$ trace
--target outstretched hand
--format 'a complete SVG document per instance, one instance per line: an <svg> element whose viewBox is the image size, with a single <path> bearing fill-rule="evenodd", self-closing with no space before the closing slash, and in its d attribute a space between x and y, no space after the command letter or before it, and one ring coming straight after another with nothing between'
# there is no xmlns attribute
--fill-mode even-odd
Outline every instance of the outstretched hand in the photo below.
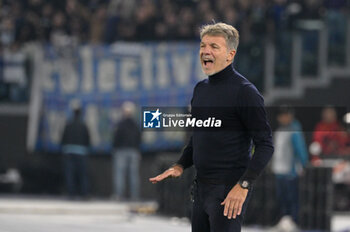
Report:
<svg viewBox="0 0 350 232"><path fill-rule="evenodd" d="M154 184L163 180L167 178L173 177L174 178L179 177L181 176L183 172L183 168L179 165L176 165L168 169L161 174L155 177L151 178L148 180Z"/></svg>
<svg viewBox="0 0 350 232"><path fill-rule="evenodd" d="M243 204L244 203L248 193L248 189L244 189L238 184L236 184L231 190L228 194L224 201L220 204L225 206L224 209L224 216L227 216L228 219L232 219L231 218L235 219L237 215L240 215L242 210Z"/></svg>

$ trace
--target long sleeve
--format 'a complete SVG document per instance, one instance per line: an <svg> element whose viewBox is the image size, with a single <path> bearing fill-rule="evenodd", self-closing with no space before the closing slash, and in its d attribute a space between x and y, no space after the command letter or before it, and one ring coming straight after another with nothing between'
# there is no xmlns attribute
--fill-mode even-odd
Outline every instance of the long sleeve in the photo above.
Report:
<svg viewBox="0 0 350 232"><path fill-rule="evenodd" d="M184 149L180 158L176 163L179 164L185 169L192 166L193 164L193 151L192 140L192 136L191 136L189 141L187 145Z"/></svg>
<svg viewBox="0 0 350 232"><path fill-rule="evenodd" d="M292 143L296 154L298 158L304 167L305 167L308 161L308 156L305 141L303 136L300 131L297 131L293 133L292 138Z"/></svg>
<svg viewBox="0 0 350 232"><path fill-rule="evenodd" d="M251 183L255 181L267 164L271 158L273 153L274 149L272 142L272 134L271 129L267 121L266 112L264 108L264 102L263 98L258 91L253 85L247 85L241 88L239 97L240 107L238 108L238 112L243 123L248 132L252 139L255 149L254 153L249 163L246 171L241 178L241 180L247 180L251 182Z"/></svg>

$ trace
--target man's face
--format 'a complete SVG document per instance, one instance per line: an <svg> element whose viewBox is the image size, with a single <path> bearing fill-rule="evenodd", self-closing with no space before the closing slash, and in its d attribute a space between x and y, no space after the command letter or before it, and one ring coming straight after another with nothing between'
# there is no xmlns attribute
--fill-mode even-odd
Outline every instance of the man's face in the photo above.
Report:
<svg viewBox="0 0 350 232"><path fill-rule="evenodd" d="M206 35L202 39L200 45L200 59L203 71L207 75L212 75L222 70L233 61L234 56L236 52L235 50L229 50L227 46L226 41L224 37L219 35L218 36Z"/></svg>
<svg viewBox="0 0 350 232"><path fill-rule="evenodd" d="M288 113L284 113L279 115L278 115L277 119L280 125L285 126L289 125L293 120L293 115Z"/></svg>
<svg viewBox="0 0 350 232"><path fill-rule="evenodd" d="M322 113L322 117L323 121L324 121L328 123L332 123L336 121L337 121L337 114L334 108L328 108L324 109Z"/></svg>

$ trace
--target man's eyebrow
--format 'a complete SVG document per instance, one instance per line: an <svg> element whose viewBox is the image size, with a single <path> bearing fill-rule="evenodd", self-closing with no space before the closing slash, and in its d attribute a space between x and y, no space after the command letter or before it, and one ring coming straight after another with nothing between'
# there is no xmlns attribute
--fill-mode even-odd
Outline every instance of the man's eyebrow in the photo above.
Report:
<svg viewBox="0 0 350 232"><path fill-rule="evenodd" d="M209 42L209 46L213 46L220 47L220 45L214 42L210 43ZM206 45L208 44L204 42L200 42L201 47L202 45Z"/></svg>
<svg viewBox="0 0 350 232"><path fill-rule="evenodd" d="M210 43L211 46L215 45L216 46L220 46L216 43Z"/></svg>

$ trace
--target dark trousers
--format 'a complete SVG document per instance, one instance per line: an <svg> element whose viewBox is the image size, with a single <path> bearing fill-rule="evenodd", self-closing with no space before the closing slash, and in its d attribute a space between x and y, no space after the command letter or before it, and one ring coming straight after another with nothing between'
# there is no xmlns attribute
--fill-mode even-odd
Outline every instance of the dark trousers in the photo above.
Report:
<svg viewBox="0 0 350 232"><path fill-rule="evenodd" d="M243 221L244 216L251 193L251 189L249 192L245 202L244 202L241 215L237 216L236 219L229 219L223 215L224 211L224 205L221 205L221 201L222 203L231 189L232 189L233 185L217 184L211 184L199 182L197 181L194 186L193 195L194 201L192 215L192 232L240 232Z"/></svg>
<svg viewBox="0 0 350 232"><path fill-rule="evenodd" d="M293 218L295 222L297 222L298 216L298 178L296 177L287 176L281 175L277 175L276 178L276 189L277 197L280 209L281 216L289 215Z"/></svg>
<svg viewBox="0 0 350 232"><path fill-rule="evenodd" d="M65 175L66 185L68 192L69 196L77 196L75 195L87 196L88 192L88 188L87 165L87 159L86 155L66 154L64 156L64 161Z"/></svg>

